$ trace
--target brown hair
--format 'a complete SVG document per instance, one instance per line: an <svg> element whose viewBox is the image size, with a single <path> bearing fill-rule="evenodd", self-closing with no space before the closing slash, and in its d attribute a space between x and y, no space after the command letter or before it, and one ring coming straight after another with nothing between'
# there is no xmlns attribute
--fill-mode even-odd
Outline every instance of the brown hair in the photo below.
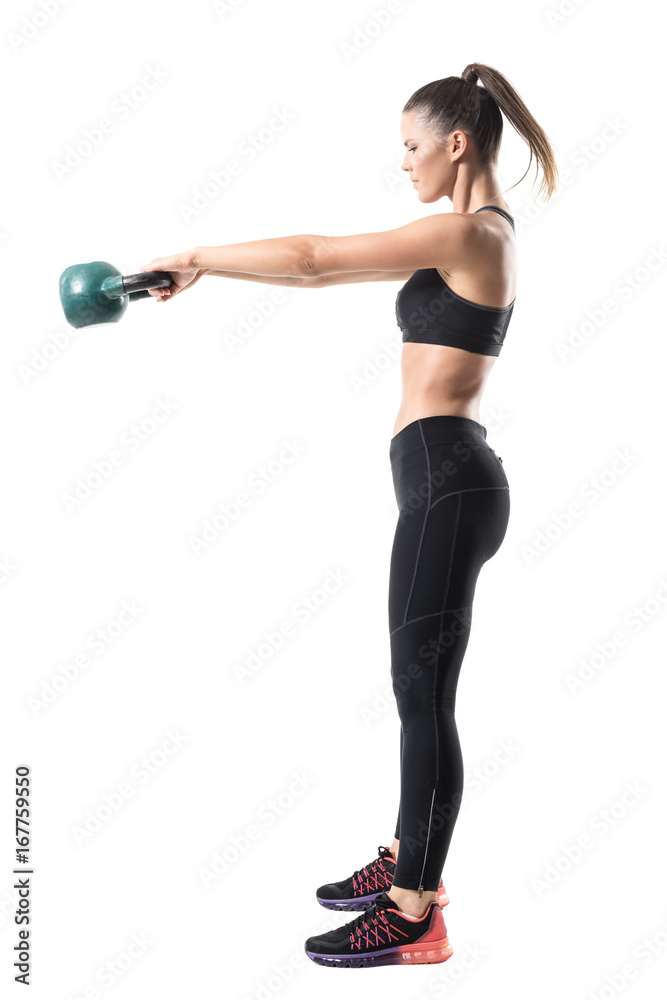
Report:
<svg viewBox="0 0 667 1000"><path fill-rule="evenodd" d="M544 131L532 115L508 79L492 67L478 63L470 63L459 77L450 76L427 84L415 91L403 108L403 112L415 112L421 126L433 130L438 140L443 141L458 127L474 139L478 147L480 164L484 166L496 166L502 135L503 124L501 111L529 147L530 159L526 171L517 184L527 175L534 156L536 160L536 178L539 164L543 174L537 197L546 189L548 201L557 187L558 170L553 149Z"/></svg>

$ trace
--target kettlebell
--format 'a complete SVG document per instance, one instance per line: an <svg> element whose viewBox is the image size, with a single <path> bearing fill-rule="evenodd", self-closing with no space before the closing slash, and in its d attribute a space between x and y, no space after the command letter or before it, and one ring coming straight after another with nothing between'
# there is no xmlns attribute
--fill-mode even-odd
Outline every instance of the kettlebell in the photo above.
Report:
<svg viewBox="0 0 667 1000"><path fill-rule="evenodd" d="M173 280L167 272L151 271L125 276L111 264L102 260L69 266L62 272L59 282L60 301L68 324L76 328L119 321L125 313L129 301L150 296L147 289L172 287Z"/></svg>

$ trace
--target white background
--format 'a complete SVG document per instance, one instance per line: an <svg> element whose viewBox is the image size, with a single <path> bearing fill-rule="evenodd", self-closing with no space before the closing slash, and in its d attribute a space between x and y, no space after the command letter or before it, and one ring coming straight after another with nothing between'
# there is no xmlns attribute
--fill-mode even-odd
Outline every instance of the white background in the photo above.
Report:
<svg viewBox="0 0 667 1000"><path fill-rule="evenodd" d="M664 524L664 268L653 251L665 250L663 42L648 3L585 2L508 4L376 3L239 0L234 4L44 2L5 3L2 14L2 284L0 606L3 651L0 864L0 972L7 995L24 995L14 978L13 787L15 766L33 769L32 996L40 998L182 996L258 998L350 995L492 997L502 987L522 998L651 998L664 994L667 966L664 626L667 577ZM480 418L511 482L511 520L503 546L479 577L472 634L458 688L457 717L466 768L466 794L442 877L452 899L444 914L455 955L444 965L356 972L317 967L304 956L304 938L355 916L319 908L315 888L346 877L392 840L398 804L398 719L390 685L387 592L390 550L397 514L387 450L401 394L394 282L307 291L210 277L169 304L133 302L121 322L74 331L64 320L58 297L58 276L69 264L104 259L129 275L154 258L188 249L300 233L344 234L391 229L452 204L421 205L402 172L401 107L421 84L460 72L474 59L494 66L510 78L556 148L563 183L549 205L537 199L534 168L508 195L518 226L520 269L517 302L505 347L489 382ZM197 555L190 540L244 489L253 501ZM507 189L526 171L528 148L506 123L500 169ZM117 448L125 460L70 511L63 499ZM234 669L287 621L295 632L243 680ZM242 171L186 221L183 209L232 158ZM105 117L112 130L59 177L58 166ZM304 622L294 605L321 590L331 572L346 577ZM596 667L574 693L566 681L593 657ZM292 116L281 132L265 133L277 108ZM269 467L273 481L260 495L249 477ZM252 162L239 151L259 133L264 145ZM557 350L581 327L580 345L564 359ZM245 321L252 333L232 351L227 341ZM227 859L227 870L204 883L217 855ZM149 420L161 399L172 411L160 424ZM279 462L286 441L302 450L291 463ZM98 628L109 640L100 654L89 643ZM383 28L373 14L391 11Z"/></svg>

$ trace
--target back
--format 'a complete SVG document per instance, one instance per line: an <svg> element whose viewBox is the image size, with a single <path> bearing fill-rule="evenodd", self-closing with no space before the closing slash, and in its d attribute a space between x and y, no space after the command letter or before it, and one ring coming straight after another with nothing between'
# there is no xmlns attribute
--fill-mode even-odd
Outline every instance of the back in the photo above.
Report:
<svg viewBox="0 0 667 1000"><path fill-rule="evenodd" d="M402 341L456 347L479 354L499 356L512 314L515 300L505 307L492 307L473 302L452 291L436 267L416 270L398 292L396 300L396 321L403 334ZM514 229L514 218L502 208L490 205L479 208L476 213L489 210L499 213L508 220Z"/></svg>

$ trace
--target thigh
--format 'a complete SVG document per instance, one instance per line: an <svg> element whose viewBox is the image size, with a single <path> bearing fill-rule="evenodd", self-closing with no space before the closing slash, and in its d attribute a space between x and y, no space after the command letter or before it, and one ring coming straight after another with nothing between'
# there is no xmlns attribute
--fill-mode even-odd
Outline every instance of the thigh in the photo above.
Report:
<svg viewBox="0 0 667 1000"><path fill-rule="evenodd" d="M399 512L390 558L389 615L390 634L416 620L472 607L479 572L484 562L497 552L505 535L509 518L509 489L502 465L488 445L456 455L449 444L428 444L422 450L414 449L392 469Z"/></svg>

